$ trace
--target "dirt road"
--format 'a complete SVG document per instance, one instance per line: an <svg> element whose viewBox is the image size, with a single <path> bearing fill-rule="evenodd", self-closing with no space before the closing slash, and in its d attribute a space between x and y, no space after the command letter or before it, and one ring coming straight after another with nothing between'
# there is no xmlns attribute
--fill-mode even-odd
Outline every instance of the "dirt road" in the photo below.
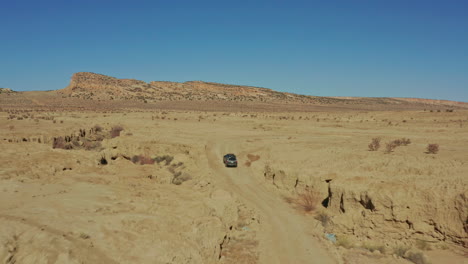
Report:
<svg viewBox="0 0 468 264"><path fill-rule="evenodd" d="M222 145L211 142L206 145L206 153L210 167L216 175L216 180L218 185L235 194L247 204L257 210L260 215L262 229L259 233L260 251L259 253L260 263L338 263L320 245L312 235L310 231L314 227L307 217L293 210L278 194L274 193L265 186L265 182L252 174L250 169L240 164L238 168L224 168L222 161L222 156L227 152L241 153L236 146L236 141L226 142L224 141Z"/></svg>

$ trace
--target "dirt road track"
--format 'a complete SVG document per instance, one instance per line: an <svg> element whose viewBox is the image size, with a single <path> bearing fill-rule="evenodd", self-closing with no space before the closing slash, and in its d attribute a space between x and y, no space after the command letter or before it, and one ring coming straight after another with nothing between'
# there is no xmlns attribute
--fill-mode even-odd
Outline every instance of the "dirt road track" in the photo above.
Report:
<svg viewBox="0 0 468 264"><path fill-rule="evenodd" d="M279 195L272 192L266 188L265 183L258 178L253 176L250 169L239 163L239 168L225 168L222 163L222 156L226 153L230 152L239 153L235 141L230 142L223 142L222 145L211 142L206 145L206 153L210 167L215 174L217 183L223 188L237 195L248 205L257 209L261 217L261 221L262 229L259 233L260 251L260 263L289 263L315 263L319 264L338 263L338 261L333 259L312 235L310 231L314 226L309 222L307 217L299 214L290 207Z"/></svg>

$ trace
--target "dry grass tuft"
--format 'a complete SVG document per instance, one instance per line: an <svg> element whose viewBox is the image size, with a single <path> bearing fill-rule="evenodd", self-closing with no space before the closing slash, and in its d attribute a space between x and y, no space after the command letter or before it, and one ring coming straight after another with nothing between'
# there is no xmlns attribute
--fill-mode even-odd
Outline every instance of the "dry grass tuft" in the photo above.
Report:
<svg viewBox="0 0 468 264"><path fill-rule="evenodd" d="M331 222L331 217L327 214L324 212L322 211L317 213L314 218L319 221L321 222L322 226L326 228Z"/></svg>
<svg viewBox="0 0 468 264"><path fill-rule="evenodd" d="M385 152L388 153L389 153L393 152L396 147L399 145L393 141L391 142L390 142L386 144L386 148Z"/></svg>
<svg viewBox="0 0 468 264"><path fill-rule="evenodd" d="M430 264L430 263L427 258L422 252L418 252L411 250L406 252L404 258L416 264Z"/></svg>
<svg viewBox="0 0 468 264"><path fill-rule="evenodd" d="M111 131L110 132L111 138L119 137L120 136L120 132L124 130L123 127L118 125L119 126L116 126L112 127Z"/></svg>
<svg viewBox="0 0 468 264"><path fill-rule="evenodd" d="M362 247L365 249L370 251L371 252L379 251L379 252L384 254L386 251L385 246L383 245L375 244L371 244L365 243Z"/></svg>
<svg viewBox="0 0 468 264"><path fill-rule="evenodd" d="M165 165L169 165L172 161L175 158L172 156L168 155L164 155L162 156L158 156L154 158L154 162L155 161L159 164L160 162L165 161Z"/></svg>
<svg viewBox="0 0 468 264"><path fill-rule="evenodd" d="M100 125L96 125L93 127L93 131L97 133L98 132L102 132L103 130L103 129Z"/></svg>
<svg viewBox="0 0 468 264"><path fill-rule="evenodd" d="M346 236L344 235L340 235L342 236L337 236L337 239L336 246L340 246L344 248L349 249L354 247L354 243Z"/></svg>
<svg viewBox="0 0 468 264"><path fill-rule="evenodd" d="M192 179L191 175L187 173L177 173L175 174L174 175L174 179L173 177L172 183L176 185L180 185L184 182Z"/></svg>
<svg viewBox="0 0 468 264"><path fill-rule="evenodd" d="M400 143L404 146L408 146L407 145L411 144L411 140L407 138L403 138L399 140L402 142Z"/></svg>
<svg viewBox="0 0 468 264"><path fill-rule="evenodd" d="M155 161L151 158L147 156L141 155L136 155L132 157L131 160L134 164L146 165L147 164L151 165L155 163Z"/></svg>
<svg viewBox="0 0 468 264"><path fill-rule="evenodd" d="M376 151L380 148L380 144L381 138L373 138L371 142L368 146L368 147L370 151Z"/></svg>
<svg viewBox="0 0 468 264"><path fill-rule="evenodd" d="M400 257L404 257L404 256L406 253L410 248L406 246L398 246L396 247L395 247L393 251L395 255L399 256Z"/></svg>
<svg viewBox="0 0 468 264"><path fill-rule="evenodd" d="M415 245L416 245L417 248L421 250L430 250L432 249L430 243L426 241L422 240L417 240Z"/></svg>
<svg viewBox="0 0 468 264"><path fill-rule="evenodd" d="M317 207L319 203L319 196L317 192L313 191L305 191L297 196L296 198L286 197L285 200L287 203L291 204L297 209L306 213L309 213L314 211Z"/></svg>
<svg viewBox="0 0 468 264"><path fill-rule="evenodd" d="M53 143L53 149L72 149L73 147L73 145L66 141L64 137L56 137L58 138L54 138Z"/></svg>
<svg viewBox="0 0 468 264"><path fill-rule="evenodd" d="M439 150L439 145L437 144L428 144L427 149L427 153L430 154L437 154Z"/></svg>

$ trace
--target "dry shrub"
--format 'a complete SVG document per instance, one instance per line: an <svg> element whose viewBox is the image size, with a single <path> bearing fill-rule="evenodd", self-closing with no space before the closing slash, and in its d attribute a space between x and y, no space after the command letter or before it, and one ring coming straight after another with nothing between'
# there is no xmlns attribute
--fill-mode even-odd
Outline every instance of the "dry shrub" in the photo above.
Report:
<svg viewBox="0 0 468 264"><path fill-rule="evenodd" d="M417 240L416 243L416 247L421 250L431 250L431 246L429 242L422 240Z"/></svg>
<svg viewBox="0 0 468 264"><path fill-rule="evenodd" d="M342 235L338 236L337 235L337 239L336 246L340 246L347 249L353 248L354 246L353 242L346 236Z"/></svg>
<svg viewBox="0 0 468 264"><path fill-rule="evenodd" d="M175 157L168 155L164 155L162 156L158 156L153 159L158 163L158 164L163 161L165 161L165 165L169 165L173 159Z"/></svg>
<svg viewBox="0 0 468 264"><path fill-rule="evenodd" d="M437 144L428 144L427 149L427 153L430 154L437 154L439 150L439 145Z"/></svg>
<svg viewBox="0 0 468 264"><path fill-rule="evenodd" d="M386 153L391 153L397 147L402 146L406 146L410 144L411 144L411 140L406 138L400 138L402 139L397 139L390 142L386 144Z"/></svg>
<svg viewBox="0 0 468 264"><path fill-rule="evenodd" d="M131 159L131 161L135 164L139 163L140 159L140 156L138 155L134 155Z"/></svg>
<svg viewBox="0 0 468 264"><path fill-rule="evenodd" d="M396 247L395 247L393 251L395 255L399 256L400 257L404 257L404 256L406 253L410 248L406 246L398 246Z"/></svg>
<svg viewBox="0 0 468 264"><path fill-rule="evenodd" d="M187 174L189 173L184 173L180 174L178 173L173 175L175 176L174 177L172 181L173 184L178 185L182 184L182 183L191 179L192 179L191 175Z"/></svg>
<svg viewBox="0 0 468 264"><path fill-rule="evenodd" d="M74 147L78 147L77 148L81 146L79 141L75 138L70 142L72 143Z"/></svg>
<svg viewBox="0 0 468 264"><path fill-rule="evenodd" d="M389 153L393 152L393 151L398 145L394 142L393 141L386 144L386 151L384 152Z"/></svg>
<svg viewBox="0 0 468 264"><path fill-rule="evenodd" d="M293 205L296 209L309 213L315 210L317 207L319 203L319 196L317 192L313 191L305 191L297 196L296 198L291 198L289 197L285 198L285 201Z"/></svg>
<svg viewBox="0 0 468 264"><path fill-rule="evenodd" d="M306 193L302 193L299 197L299 204L305 212L310 212L316 209L317 207L318 201L317 196L315 193L311 192L304 192Z"/></svg>
<svg viewBox="0 0 468 264"><path fill-rule="evenodd" d="M143 165L149 164L150 165L155 163L155 161L151 158L147 156L141 155L136 155L132 157L131 160L134 164L138 164Z"/></svg>
<svg viewBox="0 0 468 264"><path fill-rule="evenodd" d="M89 141L87 140L83 142L83 145L82 145L85 150L96 150L101 149L101 143L97 141Z"/></svg>
<svg viewBox="0 0 468 264"><path fill-rule="evenodd" d="M247 160L245 163L246 168L247 167L250 167L251 165L251 161Z"/></svg>
<svg viewBox="0 0 468 264"><path fill-rule="evenodd" d="M116 126L112 127L110 134L111 134L111 138L119 137L120 136L120 132L124 130L122 126Z"/></svg>
<svg viewBox="0 0 468 264"><path fill-rule="evenodd" d="M89 235L85 233L81 233L80 236L80 238L84 239L88 239L91 237Z"/></svg>
<svg viewBox="0 0 468 264"><path fill-rule="evenodd" d="M53 143L53 149L59 148L60 149L65 149L66 143L65 139L62 137L57 137L59 138L54 138Z"/></svg>
<svg viewBox="0 0 468 264"><path fill-rule="evenodd" d="M370 151L376 151L380 148L380 144L381 138L373 138L371 142L368 146L368 147Z"/></svg>
<svg viewBox="0 0 468 264"><path fill-rule="evenodd" d="M401 141L403 146L407 146L407 145L411 144L411 140L407 138L402 138Z"/></svg>
<svg viewBox="0 0 468 264"><path fill-rule="evenodd" d="M322 226L326 228L331 222L331 217L327 214L325 212L321 211L314 217L315 219L321 222Z"/></svg>
<svg viewBox="0 0 468 264"><path fill-rule="evenodd" d="M392 143L396 146L398 147L399 146L403 145L403 143L401 139L398 139L394 140L390 143Z"/></svg>
<svg viewBox="0 0 468 264"><path fill-rule="evenodd" d="M413 251L414 250L410 250L405 253L404 258L416 264L430 264L430 263L425 255L421 252Z"/></svg>
<svg viewBox="0 0 468 264"><path fill-rule="evenodd" d="M140 164L143 165L148 164L150 165L155 163L155 161L149 157L141 155L140 156Z"/></svg>
<svg viewBox="0 0 468 264"><path fill-rule="evenodd" d="M99 125L95 125L93 128L94 132L102 132L103 130L103 128Z"/></svg>
<svg viewBox="0 0 468 264"><path fill-rule="evenodd" d="M365 243L363 246L363 248L369 250L371 252L379 251L381 253L385 253L386 250L384 245L375 244L371 244Z"/></svg>

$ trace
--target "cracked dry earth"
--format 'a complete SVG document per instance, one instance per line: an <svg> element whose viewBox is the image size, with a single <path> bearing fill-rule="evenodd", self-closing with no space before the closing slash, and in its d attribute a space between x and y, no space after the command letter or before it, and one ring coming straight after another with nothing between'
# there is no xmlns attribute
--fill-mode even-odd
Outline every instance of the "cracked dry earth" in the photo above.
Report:
<svg viewBox="0 0 468 264"><path fill-rule="evenodd" d="M0 112L0 262L5 263L369 263L411 263L408 257L395 255L392 251L397 246L417 248L421 239L431 246L421 252L430 263L467 263L466 232L467 206L466 198L468 167L466 160L468 124L450 120L466 120L466 112L432 114L419 112L243 113L173 111L128 111L106 112L42 112L33 114L54 118L11 120L6 112ZM76 140L76 147L71 149L51 148L55 138L85 131L89 134L95 125L101 125L105 134L118 124L123 130L118 137L105 136L95 148L87 150ZM385 141L403 137L411 138L412 143L389 154L367 151L367 145L374 136L380 136ZM317 196L314 211L303 211L286 201L311 188ZM222 155L235 152L239 161L239 168L224 168ZM424 153L425 144L438 142L442 148L436 156ZM325 233L335 233L339 243L334 244L325 239ZM328 215L329 222L317 221L318 215ZM134 157L147 157L154 162L141 165L143 159ZM415 120L390 126L388 122L398 123L402 119ZM372 210L365 208L371 202Z"/></svg>

